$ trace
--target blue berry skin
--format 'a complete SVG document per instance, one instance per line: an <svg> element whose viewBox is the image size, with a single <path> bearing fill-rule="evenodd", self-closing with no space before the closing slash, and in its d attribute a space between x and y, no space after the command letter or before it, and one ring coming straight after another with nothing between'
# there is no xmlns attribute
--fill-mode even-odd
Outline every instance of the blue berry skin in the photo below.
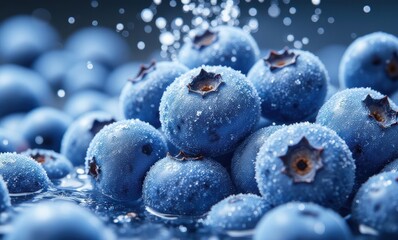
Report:
<svg viewBox="0 0 398 240"><path fill-rule="evenodd" d="M261 146L265 143L270 135L281 128L281 126L271 126L258 130L245 139L235 151L232 159L231 168L231 176L234 183L238 192L243 193L251 193L255 194L260 195L255 177L255 164L256 158Z"/></svg>
<svg viewBox="0 0 398 240"><path fill-rule="evenodd" d="M239 194L230 196L214 205L211 209L203 223L209 227L221 229L225 231L235 231L250 230L254 229L257 224L264 214L269 211L272 207L268 204L266 200L258 196L251 194Z"/></svg>
<svg viewBox="0 0 398 240"><path fill-rule="evenodd" d="M167 146L164 137L154 128L150 125L139 120L123 120L106 126L99 132L94 137L89 146L86 157L86 170L93 180L96 189L103 194L118 201L127 202L133 202L141 197L142 193L142 186L144 179L146 173L154 163L165 156L167 152Z"/></svg>
<svg viewBox="0 0 398 240"><path fill-rule="evenodd" d="M78 92L67 99L62 110L74 119L78 118L87 113L94 111L107 111L105 103L110 100L109 96L101 92L93 90L83 90L85 91Z"/></svg>
<svg viewBox="0 0 398 240"><path fill-rule="evenodd" d="M40 148L53 150L59 153L63 135L71 122L71 118L64 113L54 108L45 107L41 107L33 110L27 114L21 127L21 131L23 136L28 142L31 148Z"/></svg>
<svg viewBox="0 0 398 240"><path fill-rule="evenodd" d="M352 217L358 224L362 224L372 228L379 232L380 235L385 237L380 239L397 239L398 235L398 197L396 193L398 190L398 172L385 172L371 177L368 181L363 184L357 193L353 202L352 211Z"/></svg>
<svg viewBox="0 0 398 240"><path fill-rule="evenodd" d="M278 207L268 212L261 220L257 226L253 240L259 240L263 239L272 240L296 240L300 239L311 240L349 240L353 239L348 226L345 222L343 218L333 211L312 203L303 203L293 202Z"/></svg>
<svg viewBox="0 0 398 240"><path fill-rule="evenodd" d="M19 131L21 124L23 121L25 117L25 113L13 113L7 115L2 118L0 118L0 128L6 129L12 131Z"/></svg>
<svg viewBox="0 0 398 240"><path fill-rule="evenodd" d="M208 212L213 205L230 195L234 193L232 182L226 170L217 162L208 158L194 159L196 158L178 158L168 155L152 166L145 179L143 187L143 196L144 204L154 210L163 214L190 216L200 216Z"/></svg>
<svg viewBox="0 0 398 240"><path fill-rule="evenodd" d="M340 63L339 74L341 88L365 87L369 87L384 94L388 94L392 93L398 89L398 38L390 34L382 32L376 32L361 37L355 40L347 49Z"/></svg>
<svg viewBox="0 0 398 240"><path fill-rule="evenodd" d="M14 221L12 230L5 236L5 240L33 240L37 239L46 240L115 240L116 238L112 232L90 211L74 203L65 201L57 201L53 202L47 201L43 201L26 209L17 216Z"/></svg>
<svg viewBox="0 0 398 240"><path fill-rule="evenodd" d="M190 69L198 67L202 65L208 65L213 66L220 65L230 67L243 73L246 74L257 60L259 55L259 49L256 42L251 35L236 27L226 26L217 26L219 27L202 32L198 32L194 38L187 41L180 50L178 56L178 60Z"/></svg>
<svg viewBox="0 0 398 240"><path fill-rule="evenodd" d="M71 95L77 92L87 90L95 90L102 91L106 82L106 79L109 73L108 69L102 64L98 62L90 61L82 61L84 60L76 62L71 65L69 69L65 74L62 85L66 93L67 94Z"/></svg>
<svg viewBox="0 0 398 240"><path fill-rule="evenodd" d="M160 105L160 120L162 124L162 130L170 141L176 146L185 152L195 155L200 154L207 156L214 157L222 155L234 150L237 146L254 128L260 117L260 104L258 95L252 84L248 82L242 74L230 68L218 66L202 66L202 67L191 70L178 78L168 87L162 98Z"/></svg>
<svg viewBox="0 0 398 240"><path fill-rule="evenodd" d="M42 78L36 73L26 68L15 65L2 65L0 68L0 118L12 113L27 112L35 108L46 104L51 101L52 97L50 88L43 78Z"/></svg>
<svg viewBox="0 0 398 240"><path fill-rule="evenodd" d="M189 70L187 67L177 62L152 62L149 66L142 65L136 77L131 78L125 85L120 96L120 104L126 119L131 119L136 118L149 123L156 128L160 127L159 114L159 106L163 93L170 84L178 77Z"/></svg>
<svg viewBox="0 0 398 240"><path fill-rule="evenodd" d="M62 83L65 75L71 67L77 60L76 56L70 52L65 50L55 50L44 53L40 56L34 63L32 68L47 80L54 90L58 90L58 89L62 88Z"/></svg>
<svg viewBox="0 0 398 240"><path fill-rule="evenodd" d="M31 158L37 162L43 167L47 174L50 180L55 180L63 178L69 174L73 171L73 166L71 162L64 156L51 150L39 149L30 149L21 153L21 154L25 155Z"/></svg>
<svg viewBox="0 0 398 240"><path fill-rule="evenodd" d="M91 27L82 29L76 32L69 38L67 40L65 44L65 48L70 51L74 53L80 58L87 61L99 62L103 64L109 68L114 68L121 65L129 60L130 56L131 50L126 42L116 32L106 28L98 27Z"/></svg>
<svg viewBox="0 0 398 240"><path fill-rule="evenodd" d="M59 42L60 42L58 34L52 26L43 21L33 17L25 15L18 15L5 20L0 26L0 62L20 64L28 66L41 54L58 46Z"/></svg>
<svg viewBox="0 0 398 240"><path fill-rule="evenodd" d="M257 156L256 163L256 179L260 193L266 199L272 204L276 206L291 201L296 201L313 202L336 210L340 209L348 198L354 184L355 172L355 164L347 145L335 132L327 128L317 124L305 123L300 123L281 128L271 135L261 148Z"/></svg>
<svg viewBox="0 0 398 240"><path fill-rule="evenodd" d="M10 194L31 193L43 190L47 190L50 185L50 181L44 169L37 162L33 160L29 157L24 155L13 153L4 153L0 155L0 174L3 178L7 185Z"/></svg>
<svg viewBox="0 0 398 240"><path fill-rule="evenodd" d="M18 134L18 132L12 131L6 129L0 128L0 153L9 152L21 152L29 148L28 144L23 137Z"/></svg>
<svg viewBox="0 0 398 240"><path fill-rule="evenodd" d="M134 78L139 70L141 65L137 62L129 62L118 67L110 73L106 81L105 90L110 96L120 96L122 90L125 85L126 85L127 81Z"/></svg>
<svg viewBox="0 0 398 240"><path fill-rule="evenodd" d="M0 213L8 209L11 205L9 193L6 185L4 181L2 176L0 176Z"/></svg>
<svg viewBox="0 0 398 240"><path fill-rule="evenodd" d="M109 113L97 111L98 112L91 112L83 115L71 123L64 135L62 140L61 147L61 154L62 154L73 163L74 166L80 166L85 164L86 153L90 143L94 137L103 127L112 123L116 121Z"/></svg>
<svg viewBox="0 0 398 240"><path fill-rule="evenodd" d="M280 52L273 51L265 58L259 60L252 68L248 74L247 79L252 82L258 93L261 101L262 116L278 123L291 123L303 121L317 113L324 101L327 91L328 74L324 66L320 60L310 52L299 50L292 50L286 49Z"/></svg>
<svg viewBox="0 0 398 240"><path fill-rule="evenodd" d="M391 162L384 167L381 172L397 172L398 170L398 159L395 159L395 160Z"/></svg>
<svg viewBox="0 0 398 240"><path fill-rule="evenodd" d="M377 173L390 161L398 157L398 150L396 147L396 137L398 133L398 129L396 116L397 106L383 95L375 91L368 88L356 88L344 90L332 96L330 100L326 102L319 112L317 118L316 122L329 128L334 130L348 145L353 155L357 168L356 177L356 181L359 185L364 182L371 176Z"/></svg>

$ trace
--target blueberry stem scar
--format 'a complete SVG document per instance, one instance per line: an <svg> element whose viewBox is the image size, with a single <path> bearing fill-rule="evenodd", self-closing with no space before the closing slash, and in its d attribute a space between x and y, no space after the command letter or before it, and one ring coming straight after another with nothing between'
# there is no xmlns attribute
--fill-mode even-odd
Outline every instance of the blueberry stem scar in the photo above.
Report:
<svg viewBox="0 0 398 240"><path fill-rule="evenodd" d="M156 69L156 61L154 60L153 59L149 65L147 65L141 64L140 69L135 78L131 79L129 79L127 80L133 83L136 83L140 81L150 72Z"/></svg>
<svg viewBox="0 0 398 240"><path fill-rule="evenodd" d="M168 151L167 156L173 159L178 161L193 160L199 160L203 159L203 156L202 155L198 155L194 156L189 155L182 151L178 151L180 152L175 156L172 156Z"/></svg>
<svg viewBox="0 0 398 240"><path fill-rule="evenodd" d="M283 161L284 167L281 172L292 178L294 183L310 183L314 181L317 171L323 167L321 155L323 151L323 148L316 148L311 145L306 137L302 137L300 141L293 145L288 146L288 149L285 155L278 157Z"/></svg>
<svg viewBox="0 0 398 240"><path fill-rule="evenodd" d="M196 93L201 95L203 97L208 94L212 92L216 92L222 83L224 83L220 74L217 74L212 72L208 72L202 68L200 72L197 76L193 77L192 80L187 86L190 92Z"/></svg>
<svg viewBox="0 0 398 240"><path fill-rule="evenodd" d="M380 127L384 128L388 128L392 126L397 124L397 111L391 108L391 106L387 96L382 97L384 98L376 99L372 97L372 96L368 94L364 100L362 101L365 107L367 108L368 112L368 116L374 119L378 123Z"/></svg>

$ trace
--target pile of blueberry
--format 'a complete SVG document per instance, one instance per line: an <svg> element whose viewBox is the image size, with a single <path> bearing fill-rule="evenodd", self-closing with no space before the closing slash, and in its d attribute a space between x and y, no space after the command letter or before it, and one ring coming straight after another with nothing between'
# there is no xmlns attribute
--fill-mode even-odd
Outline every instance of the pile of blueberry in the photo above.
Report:
<svg viewBox="0 0 398 240"><path fill-rule="evenodd" d="M114 31L98 27L83 29L75 33L60 48L60 39L56 31L45 22L26 16L17 16L0 23L0 234L6 240L163 239L193 238L198 239L266 239L270 240L321 239L398 239L398 159L398 108L394 102L398 99L398 39L390 34L379 32L360 37L349 46L340 62L339 81L329 79L327 69L317 56L307 51L286 48L260 57L258 45L250 35L237 27L223 26L199 30L180 49L177 61L155 61L141 65L129 61L130 48Z"/></svg>

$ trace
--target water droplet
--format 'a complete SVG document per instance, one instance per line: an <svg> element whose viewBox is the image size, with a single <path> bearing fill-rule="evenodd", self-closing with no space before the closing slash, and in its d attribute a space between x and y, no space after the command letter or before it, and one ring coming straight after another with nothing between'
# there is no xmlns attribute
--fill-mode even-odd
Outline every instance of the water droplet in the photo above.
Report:
<svg viewBox="0 0 398 240"><path fill-rule="evenodd" d="M10 143L9 142L7 139L3 139L2 144L6 146Z"/></svg>
<svg viewBox="0 0 398 240"><path fill-rule="evenodd" d="M73 17L69 17L68 19L68 23L73 24L75 23L75 18Z"/></svg>
<svg viewBox="0 0 398 240"><path fill-rule="evenodd" d="M321 2L321 0L311 0L312 4L315 5L319 5Z"/></svg>
<svg viewBox="0 0 398 240"><path fill-rule="evenodd" d="M332 24L336 21L335 20L333 17L329 17L328 19L328 23Z"/></svg>
<svg viewBox="0 0 398 240"><path fill-rule="evenodd" d="M164 29L166 27L167 23L166 19L162 17L158 17L160 18L157 18L155 23L158 29Z"/></svg>
<svg viewBox="0 0 398 240"><path fill-rule="evenodd" d="M277 4L271 4L271 5L268 9L268 13L270 17L276 18L277 17L280 15L280 9Z"/></svg>
<svg viewBox="0 0 398 240"><path fill-rule="evenodd" d="M123 30L124 29L124 25L121 23L119 23L116 25L116 29L118 32Z"/></svg>
<svg viewBox="0 0 398 240"><path fill-rule="evenodd" d="M294 40L294 35L290 34L287 36L287 39L289 42L293 42Z"/></svg>
<svg viewBox="0 0 398 240"><path fill-rule="evenodd" d="M141 17L144 22L151 22L153 18L153 14L154 15L152 11L150 9L146 8L142 10L141 13Z"/></svg>
<svg viewBox="0 0 398 240"><path fill-rule="evenodd" d="M39 145L41 145L44 141L43 137L41 136L36 136L35 139L35 143Z"/></svg>
<svg viewBox="0 0 398 240"><path fill-rule="evenodd" d="M145 43L143 41L139 41L137 44L137 48L140 50L146 49L145 48Z"/></svg>
<svg viewBox="0 0 398 240"><path fill-rule="evenodd" d="M324 34L324 30L321 26L320 29L319 27L317 31L318 33L320 35Z"/></svg>
<svg viewBox="0 0 398 240"><path fill-rule="evenodd" d="M118 14L124 14L125 13L125 9L124 8L120 8L118 12L120 13Z"/></svg>
<svg viewBox="0 0 398 240"><path fill-rule="evenodd" d="M65 97L65 91L63 89L59 89L57 92L57 96L61 98Z"/></svg>
<svg viewBox="0 0 398 240"><path fill-rule="evenodd" d="M290 26L292 22L290 17L285 17L283 20L283 24L286 26Z"/></svg>
<svg viewBox="0 0 398 240"><path fill-rule="evenodd" d="M165 32L161 33L159 37L159 41L164 45L169 46L173 44L175 40L173 35L172 33L167 31L168 32Z"/></svg>
<svg viewBox="0 0 398 240"><path fill-rule="evenodd" d="M297 11L295 7L291 7L289 10L289 13L293 15L293 13L294 15Z"/></svg>
<svg viewBox="0 0 398 240"><path fill-rule="evenodd" d="M368 13L372 10L371 9L369 5L365 5L363 8L364 13Z"/></svg>
<svg viewBox="0 0 398 240"><path fill-rule="evenodd" d="M91 5L93 8L97 8L99 6L99 2L95 0L93 0L92 2L91 0Z"/></svg>
<svg viewBox="0 0 398 240"><path fill-rule="evenodd" d="M91 70L95 67L94 66L91 61L87 61L86 68L87 66L87 69Z"/></svg>
<svg viewBox="0 0 398 240"><path fill-rule="evenodd" d="M92 22L92 26L97 26L98 25L98 21L97 20L93 20Z"/></svg>

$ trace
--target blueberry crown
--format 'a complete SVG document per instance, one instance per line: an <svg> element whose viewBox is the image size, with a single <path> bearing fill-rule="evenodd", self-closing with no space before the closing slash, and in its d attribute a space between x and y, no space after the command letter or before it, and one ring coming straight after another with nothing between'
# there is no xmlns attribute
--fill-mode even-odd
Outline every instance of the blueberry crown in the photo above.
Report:
<svg viewBox="0 0 398 240"><path fill-rule="evenodd" d="M94 135L96 135L103 127L112 123L116 122L116 120L112 118L108 120L99 120L95 119L93 122L91 127L89 131Z"/></svg>
<svg viewBox="0 0 398 240"><path fill-rule="evenodd" d="M222 76L219 74L208 72L202 68L200 72L197 76L193 77L192 80L187 86L190 92L196 93L201 95L203 97L208 94L212 92L216 92L222 83L224 83L222 80Z"/></svg>
<svg viewBox="0 0 398 240"><path fill-rule="evenodd" d="M212 44L217 38L217 32L212 31L207 29L207 30L199 34L196 34L194 38L193 39L194 46L198 49L201 49Z"/></svg>
<svg viewBox="0 0 398 240"><path fill-rule="evenodd" d="M272 50L266 58L264 58L265 63L269 66L271 71L277 69L285 67L296 63L297 57L300 55L291 51L287 48L285 48L285 49L278 52Z"/></svg>
<svg viewBox="0 0 398 240"><path fill-rule="evenodd" d="M168 157L174 160L180 161L193 160L199 160L203 159L203 157L202 155L198 155L194 156L189 155L182 151L179 151L179 152L176 156L172 156L168 151L167 155Z"/></svg>
<svg viewBox="0 0 398 240"><path fill-rule="evenodd" d="M92 157L92 158L88 160L88 174L92 176L95 180L98 180L99 178L99 174L100 176L101 171L100 167L97 165L95 157Z"/></svg>
<svg viewBox="0 0 398 240"><path fill-rule="evenodd" d="M317 171L321 169L323 166L321 155L323 151L323 148L316 148L312 146L309 142L306 137L302 137L300 141L293 145L288 146L287 152L283 155L279 157L282 161L284 165L282 172L288 176L292 179L294 183L310 183L314 181Z"/></svg>
<svg viewBox="0 0 398 240"><path fill-rule="evenodd" d="M143 80L148 73L154 71L156 68L156 62L157 61L153 60L152 61L148 66L143 64L141 64L140 69L135 78L131 79L129 79L127 80L133 83L139 82L139 81Z"/></svg>
<svg viewBox="0 0 398 240"><path fill-rule="evenodd" d="M397 111L391 108L391 106L387 96L382 97L384 98L377 99L373 98L369 93L363 101L362 101L365 107L368 111L368 116L374 119L378 123L380 127L385 128L387 128L397 124Z"/></svg>

